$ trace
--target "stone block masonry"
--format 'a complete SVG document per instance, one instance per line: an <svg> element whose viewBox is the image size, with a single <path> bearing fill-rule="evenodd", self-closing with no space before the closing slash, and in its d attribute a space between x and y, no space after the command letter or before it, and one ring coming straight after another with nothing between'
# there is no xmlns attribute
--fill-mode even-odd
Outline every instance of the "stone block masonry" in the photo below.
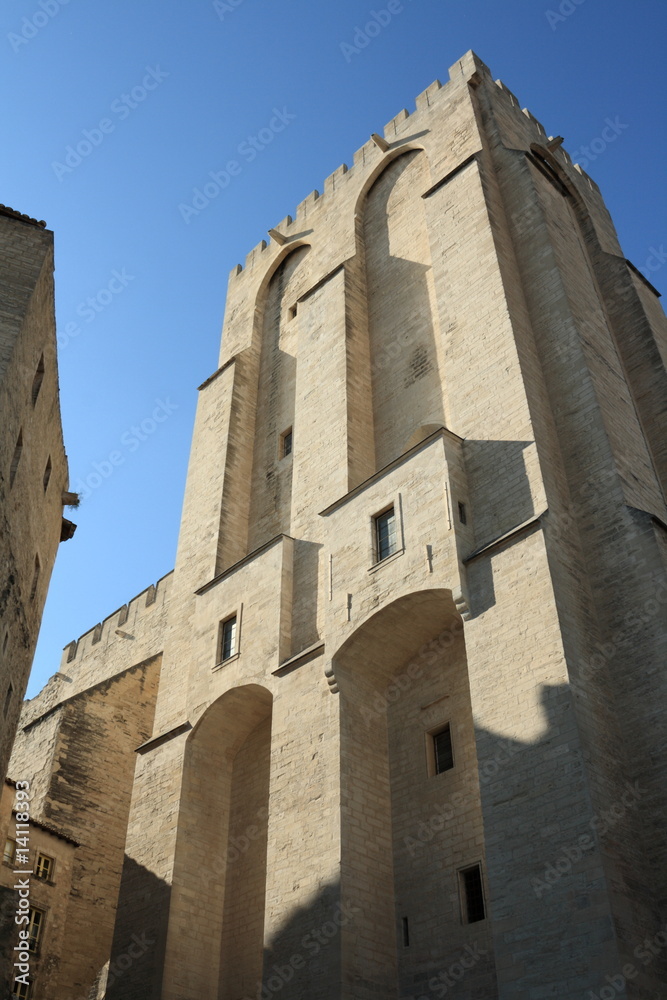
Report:
<svg viewBox="0 0 667 1000"><path fill-rule="evenodd" d="M598 996L614 981L623 1000L659 1000L667 974L664 951L639 965L635 949L662 931L667 892L665 659L666 556L664 318L654 289L625 259L597 186L474 53L468 53L408 111L403 111L282 221L231 274L218 368L200 389L175 570L158 585L153 605L141 598L73 645L39 709L28 706L15 762L34 750L37 806L65 826L71 806L90 788L89 823L107 815L100 768L117 805L104 843L79 849L77 928L85 941L85 917L98 907L88 956L73 952L53 989L54 1000L65 1000L74 983L110 1000L262 997L295 1000L422 1000L452 992L463 1000ZM534 885L563 856L569 863L542 893ZM152 944L128 963L129 947L143 936ZM632 808L618 808L629 785L639 790ZM133 760L128 734L147 733ZM124 717L123 740L110 721L116 711ZM115 690L134 698L132 705L108 700Z"/></svg>

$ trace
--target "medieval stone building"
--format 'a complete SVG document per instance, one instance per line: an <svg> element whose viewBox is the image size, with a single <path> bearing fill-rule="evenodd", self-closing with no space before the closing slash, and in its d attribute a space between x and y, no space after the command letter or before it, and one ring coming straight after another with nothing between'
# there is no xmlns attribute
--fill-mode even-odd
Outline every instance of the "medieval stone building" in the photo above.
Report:
<svg viewBox="0 0 667 1000"><path fill-rule="evenodd" d="M66 648L60 671L26 708L9 774L32 783L34 818L69 838L73 856L59 892L57 864L51 881L66 943L49 952L49 912L44 914L42 948L51 956L39 995L52 1000L97 996L113 1000L403 1000L450 996L466 1000L609 997L656 1000L664 996L667 911L665 647L667 329L656 291L623 255L597 186L473 53L453 65L447 84L434 83L366 145L273 230L231 275L219 366L201 386L175 571Z"/></svg>
<svg viewBox="0 0 667 1000"><path fill-rule="evenodd" d="M43 223L0 204L0 787L2 791L35 650L48 586L59 542L72 536L75 526L63 516L63 503L67 502L68 468L62 437L57 372L53 269L53 235ZM6 928L13 923L13 897L5 891L7 872L0 870L0 962L5 958ZM10 846L5 844L5 860L11 855ZM0 993L4 975L0 970Z"/></svg>
<svg viewBox="0 0 667 1000"><path fill-rule="evenodd" d="M62 436L57 369L53 269L53 234L43 223L0 204L0 815L0 832L9 833L11 803L5 779L35 651L46 596L59 542L71 537L76 527L63 516L63 504L75 499L67 494L68 468ZM0 963L6 964L8 937L15 911L13 893L6 891L12 884L13 838L3 839L6 870L0 869ZM0 994L10 971L0 969Z"/></svg>
<svg viewBox="0 0 667 1000"><path fill-rule="evenodd" d="M0 205L0 519L0 709L3 715L0 730L0 783L4 780L36 645L47 590L59 542L71 536L74 526L62 520L63 495L68 483L68 467L63 443L58 391L53 276L53 234L40 222Z"/></svg>

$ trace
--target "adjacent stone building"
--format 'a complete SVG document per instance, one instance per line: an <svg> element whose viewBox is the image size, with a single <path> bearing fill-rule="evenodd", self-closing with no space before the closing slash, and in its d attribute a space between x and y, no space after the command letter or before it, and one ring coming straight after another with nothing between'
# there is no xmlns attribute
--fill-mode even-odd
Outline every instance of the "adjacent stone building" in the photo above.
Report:
<svg viewBox="0 0 667 1000"><path fill-rule="evenodd" d="M60 672L26 708L10 776L34 782L33 817L76 840L64 955L44 994L51 1000L93 995L111 1000L421 1000L450 995L464 1000L661 999L667 979L667 780L665 691L667 328L655 288L625 259L597 186L472 52L437 82L325 181L231 274L219 366L200 390L175 571L65 650Z"/></svg>
<svg viewBox="0 0 667 1000"><path fill-rule="evenodd" d="M53 271L53 234L40 222L0 204L0 791L3 787L37 641L48 586L59 542L72 536L75 526L63 516L63 504L76 498L67 495L68 469L63 442L58 390ZM7 881L0 877L0 921L13 912L14 895L6 891ZM2 805L8 801L5 788ZM10 831L3 825L3 834Z"/></svg>
<svg viewBox="0 0 667 1000"><path fill-rule="evenodd" d="M61 537L70 537L74 526L63 520L63 493L67 490L68 474L59 407L53 280L53 233L45 229L45 224L0 205L0 664L0 783L4 779L32 663L50 576Z"/></svg>

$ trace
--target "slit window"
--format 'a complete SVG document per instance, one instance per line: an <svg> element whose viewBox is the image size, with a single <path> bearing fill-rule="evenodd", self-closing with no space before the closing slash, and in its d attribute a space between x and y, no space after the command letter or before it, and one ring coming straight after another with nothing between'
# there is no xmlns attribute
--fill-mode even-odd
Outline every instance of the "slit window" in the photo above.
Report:
<svg viewBox="0 0 667 1000"><path fill-rule="evenodd" d="M482 921L486 916L482 881L481 866L478 864L459 871L462 911L464 923L470 923Z"/></svg>
<svg viewBox="0 0 667 1000"><path fill-rule="evenodd" d="M402 927L403 947L409 947L410 943L409 932L409 921L407 917L402 917Z"/></svg>
<svg viewBox="0 0 667 1000"><path fill-rule="evenodd" d="M34 568L30 594L30 600L33 600L35 598L41 569L39 557L37 554L35 558Z"/></svg>
<svg viewBox="0 0 667 1000"><path fill-rule="evenodd" d="M36 861L35 874L37 878L46 881L51 881L54 867L54 859L41 853L38 853Z"/></svg>
<svg viewBox="0 0 667 1000"><path fill-rule="evenodd" d="M459 501L458 506L459 521L463 524L467 524L467 515L466 508L465 504Z"/></svg>
<svg viewBox="0 0 667 1000"><path fill-rule="evenodd" d="M41 355L33 380L32 389L32 405L35 406L42 384L45 372L44 357L45 356Z"/></svg>
<svg viewBox="0 0 667 1000"><path fill-rule="evenodd" d="M291 427L282 433L280 443L280 457L284 458L291 454L293 449L293 432Z"/></svg>
<svg viewBox="0 0 667 1000"><path fill-rule="evenodd" d="M233 616L220 623L219 650L218 662L222 662L229 659L237 653L237 617Z"/></svg>
<svg viewBox="0 0 667 1000"><path fill-rule="evenodd" d="M43 478L43 483L44 493L47 490L51 476L52 468L52 463L49 455L46 465Z"/></svg>
<svg viewBox="0 0 667 1000"><path fill-rule="evenodd" d="M11 683L10 683L7 690L4 702L3 712L3 716L6 718L10 709L13 696L13 687Z"/></svg>
<svg viewBox="0 0 667 1000"><path fill-rule="evenodd" d="M432 735L433 746L434 772L437 775L453 768L454 767L453 752L451 736L451 730L449 724L438 732Z"/></svg>
<svg viewBox="0 0 667 1000"><path fill-rule="evenodd" d="M12 459L10 470L10 488L13 484L16 476L22 452L23 445L22 430L19 432Z"/></svg>
<svg viewBox="0 0 667 1000"><path fill-rule="evenodd" d="M397 542L395 508L392 506L385 511L374 518L376 561L381 561L397 551Z"/></svg>

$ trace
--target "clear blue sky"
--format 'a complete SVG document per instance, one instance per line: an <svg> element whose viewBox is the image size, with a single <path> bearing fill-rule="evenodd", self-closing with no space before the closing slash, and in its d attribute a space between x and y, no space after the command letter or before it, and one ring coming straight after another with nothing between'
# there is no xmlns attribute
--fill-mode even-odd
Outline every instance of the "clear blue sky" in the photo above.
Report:
<svg viewBox="0 0 667 1000"><path fill-rule="evenodd" d="M55 233L62 414L73 489L118 451L122 459L72 516L79 526L74 539L61 546L52 579L29 693L33 695L58 667L61 648L173 567L197 387L216 367L228 272L303 198L403 107L413 108L415 96L472 47L551 133L562 134L572 156L602 135L608 117L626 127L586 168L600 185L616 223L626 255L640 268L667 239L664 190L665 132L663 68L667 4L653 0L392 0L393 15L365 47L354 51L356 30L388 7L386 0L340 0L328 4L305 0L116 0L16 0L1 7L2 177L0 201L46 222ZM193 193L234 158L242 167L223 192L195 216L178 207L192 204ZM269 126L277 107L288 123L253 159L244 142ZM141 442L130 428L149 418L160 400L170 412ZM657 288L666 287L667 268L651 274ZM85 139L81 163L66 153Z"/></svg>

